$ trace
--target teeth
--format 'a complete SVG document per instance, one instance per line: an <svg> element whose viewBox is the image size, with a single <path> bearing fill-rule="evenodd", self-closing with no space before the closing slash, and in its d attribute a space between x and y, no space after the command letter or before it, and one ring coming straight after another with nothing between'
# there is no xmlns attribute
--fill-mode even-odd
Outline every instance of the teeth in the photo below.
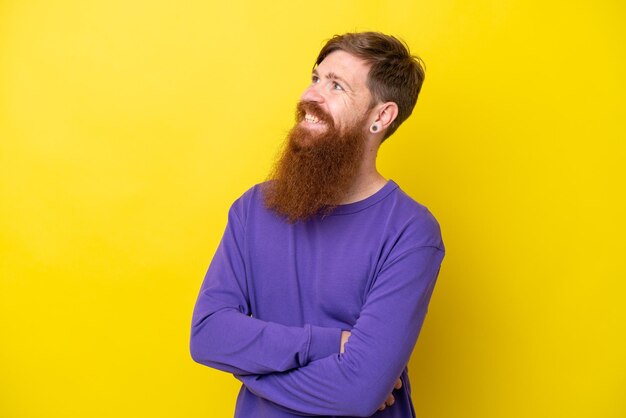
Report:
<svg viewBox="0 0 626 418"><path fill-rule="evenodd" d="M320 122L318 118L312 115L308 114L306 114L305 117L306 121L310 123L318 123Z"/></svg>

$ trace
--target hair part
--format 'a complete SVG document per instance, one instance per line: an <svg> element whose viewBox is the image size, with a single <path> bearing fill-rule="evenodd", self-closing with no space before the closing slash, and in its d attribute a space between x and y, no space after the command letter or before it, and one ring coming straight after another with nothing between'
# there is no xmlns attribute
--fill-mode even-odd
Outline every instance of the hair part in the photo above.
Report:
<svg viewBox="0 0 626 418"><path fill-rule="evenodd" d="M393 102L398 106L398 114L385 133L383 141L393 134L397 129L411 114L415 105L425 77L425 64L418 56L411 54L406 43L390 35L386 35L378 32L359 32L333 36L324 46L318 55L314 68L322 62L330 53L339 50L349 53L363 60L370 65L367 81L367 85L373 98L372 108L376 103Z"/></svg>

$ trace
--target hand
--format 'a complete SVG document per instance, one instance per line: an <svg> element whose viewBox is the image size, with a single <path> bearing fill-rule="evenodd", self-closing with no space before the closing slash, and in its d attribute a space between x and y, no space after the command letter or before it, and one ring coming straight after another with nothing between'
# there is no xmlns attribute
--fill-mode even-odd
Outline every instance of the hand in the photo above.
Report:
<svg viewBox="0 0 626 418"><path fill-rule="evenodd" d="M378 411L382 411L383 410L388 406L392 406L395 402L395 398L391 392L390 394L385 401L378 409ZM399 377L395 383L394 388L395 389L400 389L402 386L402 382L400 378Z"/></svg>
<svg viewBox="0 0 626 418"><path fill-rule="evenodd" d="M341 335L340 352L340 353L344 353L345 349L344 348L345 344L348 340L351 334L351 332L347 331L342 331Z"/></svg>

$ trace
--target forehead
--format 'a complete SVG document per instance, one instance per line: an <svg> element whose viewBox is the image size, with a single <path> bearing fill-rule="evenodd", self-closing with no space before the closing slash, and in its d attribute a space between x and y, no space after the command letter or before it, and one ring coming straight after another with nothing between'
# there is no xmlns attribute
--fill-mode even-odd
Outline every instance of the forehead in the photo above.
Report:
<svg viewBox="0 0 626 418"><path fill-rule="evenodd" d="M327 55L321 63L316 67L316 71L322 76L331 73L348 81L353 88L362 87L366 86L367 76L371 66L363 60L351 54L341 50L337 50Z"/></svg>

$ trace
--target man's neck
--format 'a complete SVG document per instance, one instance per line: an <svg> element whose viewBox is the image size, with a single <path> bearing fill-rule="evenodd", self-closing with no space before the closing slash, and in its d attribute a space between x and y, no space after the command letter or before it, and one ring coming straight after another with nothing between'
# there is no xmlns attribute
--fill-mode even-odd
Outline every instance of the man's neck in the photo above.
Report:
<svg viewBox="0 0 626 418"><path fill-rule="evenodd" d="M363 175L359 175L351 186L343 199L338 204L348 204L357 202L365 199L371 196L380 190L388 182L379 172L375 170Z"/></svg>
<svg viewBox="0 0 626 418"><path fill-rule="evenodd" d="M371 136L367 142L366 148L359 172L350 186L344 196L338 204L348 204L357 202L365 199L371 196L380 190L388 181L378 171L376 166L377 154L381 143Z"/></svg>

